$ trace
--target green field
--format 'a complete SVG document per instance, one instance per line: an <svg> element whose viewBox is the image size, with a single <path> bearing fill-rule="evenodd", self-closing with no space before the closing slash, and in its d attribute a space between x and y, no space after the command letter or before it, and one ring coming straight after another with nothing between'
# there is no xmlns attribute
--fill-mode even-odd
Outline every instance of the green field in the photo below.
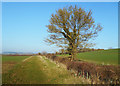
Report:
<svg viewBox="0 0 120 86"><path fill-rule="evenodd" d="M108 49L110 50L105 50L95 51L87 52L79 53L77 54L77 58L84 61L93 62L99 64L107 64L118 65L118 55L119 53L120 54L119 52L118 54L118 50L119 49ZM60 56L64 56L62 57L70 56L67 54L63 55L58 55Z"/></svg>
<svg viewBox="0 0 120 86"><path fill-rule="evenodd" d="M75 76L70 74L72 73L66 69L63 65L59 65L54 63L42 56L31 56L33 57L29 57L27 60L23 60L27 57L24 58L24 57L20 59L18 59L19 64L17 64L11 69L6 72L2 74L2 80L3 84L79 84L88 83L88 81L86 81L82 78L74 77ZM7 58L2 57L5 59L3 60L8 62L8 58L6 57ZM16 59L16 57L12 57L11 59ZM15 60L14 60L15 62L17 61ZM11 61L10 59L9 61Z"/></svg>
<svg viewBox="0 0 120 86"><path fill-rule="evenodd" d="M56 64L50 60L47 59L43 56L2 56L2 80L3 84L79 84L90 83L90 82L85 80L81 77L77 77L65 68L65 66L60 64ZM98 64L110 64L117 65L118 63L118 49L112 49L110 50L106 50L96 51L80 53L77 54L77 58L84 61L97 63ZM69 54L60 55L60 56L65 57L69 56L67 55Z"/></svg>
<svg viewBox="0 0 120 86"><path fill-rule="evenodd" d="M10 70L15 66L21 62L25 59L31 56L14 56L2 55L2 73L6 73Z"/></svg>
<svg viewBox="0 0 120 86"><path fill-rule="evenodd" d="M3 55L2 58L2 62L20 62L24 59L30 57L28 56L11 56Z"/></svg>

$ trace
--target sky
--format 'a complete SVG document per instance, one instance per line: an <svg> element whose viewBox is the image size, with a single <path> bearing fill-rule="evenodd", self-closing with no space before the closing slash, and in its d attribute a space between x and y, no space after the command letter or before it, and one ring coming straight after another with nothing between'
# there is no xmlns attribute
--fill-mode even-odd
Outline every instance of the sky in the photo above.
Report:
<svg viewBox="0 0 120 86"><path fill-rule="evenodd" d="M100 23L102 25L103 29L93 41L93 43L95 43L97 44L93 47L96 48L100 48L104 49L113 48L118 48L118 3L116 2L68 2L44 2L3 2L2 5L2 51L5 52L43 52L45 51L51 53L49 52L54 52L58 51L59 48L54 45L50 45L43 41L47 38L48 34L46 25L48 25L52 13L55 14L57 10L64 7L68 7L71 5L76 5L86 10L87 11L92 10L92 15L97 25L97 23Z"/></svg>

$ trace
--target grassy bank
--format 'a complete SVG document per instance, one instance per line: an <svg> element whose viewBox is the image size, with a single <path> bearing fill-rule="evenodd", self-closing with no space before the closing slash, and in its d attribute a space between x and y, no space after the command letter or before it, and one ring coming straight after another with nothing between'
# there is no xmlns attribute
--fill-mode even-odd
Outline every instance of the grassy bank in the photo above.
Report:
<svg viewBox="0 0 120 86"><path fill-rule="evenodd" d="M72 73L65 68L59 65L57 65L53 62L52 62L44 57L40 56L33 56L33 57L25 61L20 63L20 64L16 66L11 70L9 70L9 72L5 74L3 74L3 83L6 84L14 84L12 83L17 84L79 84L88 83L82 80L84 79L80 78L74 77L75 76L70 74Z"/></svg>

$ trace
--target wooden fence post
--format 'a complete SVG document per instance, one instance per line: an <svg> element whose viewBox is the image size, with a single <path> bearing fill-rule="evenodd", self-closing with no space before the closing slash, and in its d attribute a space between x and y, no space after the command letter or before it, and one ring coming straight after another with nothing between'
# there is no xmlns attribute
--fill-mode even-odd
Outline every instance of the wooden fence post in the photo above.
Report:
<svg viewBox="0 0 120 86"><path fill-rule="evenodd" d="M84 77L84 70L83 72L83 79Z"/></svg>
<svg viewBox="0 0 120 86"><path fill-rule="evenodd" d="M88 71L87 73L87 80L88 78Z"/></svg>

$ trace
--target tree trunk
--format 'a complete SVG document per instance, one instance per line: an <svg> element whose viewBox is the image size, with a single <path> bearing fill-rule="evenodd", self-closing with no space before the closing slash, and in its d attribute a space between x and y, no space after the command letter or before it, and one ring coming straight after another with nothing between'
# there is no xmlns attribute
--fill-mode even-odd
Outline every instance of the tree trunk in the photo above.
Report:
<svg viewBox="0 0 120 86"><path fill-rule="evenodd" d="M75 57L76 59L76 53L77 55L76 51L76 47L74 46L73 46L71 54L72 54L72 57L73 61Z"/></svg>

